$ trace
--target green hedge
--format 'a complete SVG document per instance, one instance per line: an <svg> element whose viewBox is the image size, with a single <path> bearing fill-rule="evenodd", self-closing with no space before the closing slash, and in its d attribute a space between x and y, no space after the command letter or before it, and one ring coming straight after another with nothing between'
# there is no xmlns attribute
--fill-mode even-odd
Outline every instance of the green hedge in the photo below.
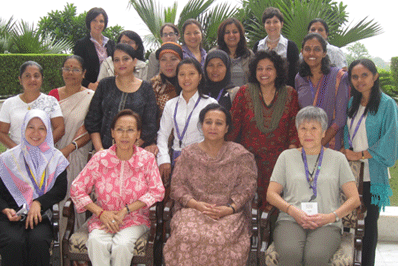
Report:
<svg viewBox="0 0 398 266"><path fill-rule="evenodd" d="M68 55L64 54L0 54L0 75L0 95L4 96L7 95L15 95L21 92L22 89L18 79L20 66L26 61L32 60L38 62L43 68L44 72L44 76L42 88L42 92L47 92L53 89L64 85L61 71L62 63Z"/></svg>

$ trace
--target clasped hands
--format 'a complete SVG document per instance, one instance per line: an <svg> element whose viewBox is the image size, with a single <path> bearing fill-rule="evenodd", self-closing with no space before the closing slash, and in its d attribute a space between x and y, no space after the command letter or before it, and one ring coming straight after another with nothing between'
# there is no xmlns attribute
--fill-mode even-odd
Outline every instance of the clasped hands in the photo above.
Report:
<svg viewBox="0 0 398 266"><path fill-rule="evenodd" d="M324 214L320 213L312 215L308 215L303 211L292 206L289 211L289 215L291 215L300 226L304 229L315 229L323 226L324 225L331 223L335 221L335 216L332 212L332 214Z"/></svg>
<svg viewBox="0 0 398 266"><path fill-rule="evenodd" d="M123 224L123 220L125 217L127 213L127 208L123 208L119 211L106 211L104 210L100 217L100 221L102 222L100 229L110 233L115 233L119 231L120 231L119 225Z"/></svg>
<svg viewBox="0 0 398 266"><path fill-rule="evenodd" d="M217 220L223 217L234 213L231 207L225 206L216 206L216 204L211 204L203 202L197 202L194 206L195 209L201 212L211 218Z"/></svg>

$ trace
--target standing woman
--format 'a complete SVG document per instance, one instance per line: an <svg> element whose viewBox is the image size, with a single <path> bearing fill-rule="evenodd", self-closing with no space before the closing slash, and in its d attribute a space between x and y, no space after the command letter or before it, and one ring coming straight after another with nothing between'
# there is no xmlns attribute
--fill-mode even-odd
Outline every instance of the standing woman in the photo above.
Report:
<svg viewBox="0 0 398 266"><path fill-rule="evenodd" d="M204 67L205 60L207 53L202 47L202 41L203 35L202 28L200 24L197 20L193 19L187 19L182 26L183 40L184 45L182 46L183 52L183 58L194 58L200 63L202 68Z"/></svg>
<svg viewBox="0 0 398 266"><path fill-rule="evenodd" d="M174 164L175 159L180 155L182 149L190 144L197 143L203 140L203 135L198 128L198 120L200 111L206 106L211 103L216 103L216 100L203 94L204 84L204 79L202 69L198 61L192 58L186 58L181 61L177 67L178 86L176 87L181 91L180 95L170 100L166 103L160 123L160 128L158 132L157 144L159 149L157 157L160 173L164 181L168 181L171 173L171 161ZM168 143L169 137L173 130L174 138L172 148L173 150L172 161L169 155Z"/></svg>
<svg viewBox="0 0 398 266"><path fill-rule="evenodd" d="M134 71L135 78L136 77L143 80L147 80L147 66L145 62L144 53L144 48L142 40L140 36L134 31L127 30L122 32L121 32L118 38L117 43L122 43L127 44L133 47L137 52L137 62ZM106 77L114 76L115 74L112 57L111 55L105 59L101 64L99 73L98 77L98 81L99 81Z"/></svg>
<svg viewBox="0 0 398 266"><path fill-rule="evenodd" d="M248 82L249 72L249 62L254 56L253 52L247 48L247 43L246 41L244 27L238 19L234 18L228 18L222 22L218 28L218 33L217 40L218 46L217 48L224 51L230 56L232 64L231 69L232 79L232 83L236 86L242 86Z"/></svg>
<svg viewBox="0 0 398 266"><path fill-rule="evenodd" d="M95 7L88 11L86 18L86 26L90 33L85 37L77 41L74 48L74 54L81 56L84 60L87 71L82 83L83 86L93 90L97 89L98 84L97 80L101 64L107 57L112 55L115 48L115 44L113 40L111 40L101 34L106 28L108 21L108 17L104 9Z"/></svg>
<svg viewBox="0 0 398 266"><path fill-rule="evenodd" d="M362 261L362 265L374 265L377 241L378 237L377 224L379 216L379 211L390 204L389 197L392 193L389 183L388 172L388 167L392 167L395 163L398 157L398 123L397 106L395 101L380 90L379 83L379 75L375 65L370 59L360 59L351 63L348 70L349 79L352 87L352 97L349 102L347 126L345 126L344 133L345 154L348 160L360 160L365 163L364 176L364 203L367 210L367 214L365 220L365 232L363 240Z"/></svg>
<svg viewBox="0 0 398 266"><path fill-rule="evenodd" d="M344 70L335 67L331 67L326 48L326 42L318 33L311 33L306 36L303 41L302 48L303 60L300 65L299 72L296 77L296 90L298 91L300 108L311 105L319 107L325 110L328 116L328 127L325 136L322 140L322 145L329 148L339 151L343 145L343 132L346 121L347 114L346 114L349 92L348 76Z"/></svg>
<svg viewBox="0 0 398 266"><path fill-rule="evenodd" d="M32 109L39 109L45 111L49 116L51 120L52 134L54 138L53 142L57 142L65 133L64 118L63 120L61 109L57 101L54 97L46 95L40 92L43 80L43 69L37 62L31 61L26 61L21 65L18 78L23 89L23 93L9 98L4 102L0 112L0 142L7 148L13 148L21 142L21 126L27 112Z"/></svg>
<svg viewBox="0 0 398 266"><path fill-rule="evenodd" d="M67 188L66 169L69 164L65 157L54 146L50 120L47 114L41 110L34 109L27 113L20 128L22 137L20 144L0 155L0 253L3 265L27 265L48 266L50 262L50 248L51 242L54 237L50 220L52 206L60 201L65 197ZM24 207L28 210L23 214L16 214Z"/></svg>
<svg viewBox="0 0 398 266"><path fill-rule="evenodd" d="M209 52L206 58L205 65L205 78L206 76L205 94L210 96L216 99L220 105L221 105L229 111L231 109L232 101L232 94L234 97L239 87L235 87L231 80L231 62L230 58L224 51L220 50L214 50Z"/></svg>
<svg viewBox="0 0 398 266"><path fill-rule="evenodd" d="M281 33L284 21L283 15L278 8L270 7L265 9L262 18L262 22L268 35L257 43L256 43L253 49L254 52L261 50L273 50L284 59L286 59L288 64L288 73L287 80L286 84L295 87L295 77L297 72L297 68L299 56L299 51L295 43L285 38Z"/></svg>
<svg viewBox="0 0 398 266"><path fill-rule="evenodd" d="M137 51L127 44L117 44L113 56L113 60L115 71L119 74L115 77L109 77L102 80L99 84L98 88L93 97L85 121L85 127L90 134L96 151L107 149L112 145L111 124L113 117L120 111L126 109L130 109L139 114L142 119L142 129L141 138L136 141L138 146L147 146L153 143L156 136L156 125L157 109L155 96L151 85L147 82L137 78L134 75L134 70L137 60Z"/></svg>
<svg viewBox="0 0 398 266"><path fill-rule="evenodd" d="M183 55L181 46L174 42L166 42L156 51L156 57L158 60L160 67L160 72L156 76L151 79L152 86L155 93L156 99L157 104L160 112L158 116L160 118L163 112L166 102L180 94L181 90L177 88L178 81L176 71L178 63L182 60Z"/></svg>
<svg viewBox="0 0 398 266"><path fill-rule="evenodd" d="M180 36L180 34L177 26L171 23L166 23L161 27L160 31L160 35L162 43L168 42L172 42L177 43L178 40ZM156 50L150 53L148 60L148 67L147 78L148 82L152 78L159 74L159 60L156 55Z"/></svg>
<svg viewBox="0 0 398 266"><path fill-rule="evenodd" d="M242 87L237 94L232 106L231 112L233 120L233 129L228 139L238 142L255 155L258 171L258 185L260 196L263 200L261 209L265 209L266 205L266 193L273 168L279 155L286 149L298 147L299 143L297 132L295 125L295 118L299 109L297 92L291 87L285 85L286 72L284 66L284 60L274 51L258 51L249 66L250 71L249 84Z"/></svg>
<svg viewBox="0 0 398 266"><path fill-rule="evenodd" d="M53 96L59 101L64 117L66 134L55 144L56 146L70 162L71 167L67 168L68 189L72 182L81 171L87 163L88 155L91 147L90 136L84 126L84 120L87 113L89 105L94 94L93 91L82 86L81 83L86 72L84 68L84 60L79 56L74 55L66 57L62 69L62 74L65 85L64 87L54 89L48 93ZM85 222L85 214L76 215L76 228L78 228ZM66 224L60 223L61 230L60 231L62 236ZM69 198L69 189L66 197ZM64 206L61 202L61 208Z"/></svg>

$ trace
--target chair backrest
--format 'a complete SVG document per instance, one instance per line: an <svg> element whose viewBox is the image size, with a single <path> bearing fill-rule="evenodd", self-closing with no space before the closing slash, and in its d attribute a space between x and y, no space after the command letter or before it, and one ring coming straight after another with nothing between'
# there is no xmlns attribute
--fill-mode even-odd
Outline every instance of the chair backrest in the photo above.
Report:
<svg viewBox="0 0 398 266"><path fill-rule="evenodd" d="M354 176L356 180L356 183L361 200L361 205L363 205L362 199L363 193L363 179L364 167L364 163L360 161L349 161L349 164ZM353 210L353 212L342 218L342 222L344 227L349 228L356 228L356 224L358 219L358 215L363 215L363 211L360 210L363 206ZM346 200L346 197L342 191L340 191L340 199L342 205Z"/></svg>

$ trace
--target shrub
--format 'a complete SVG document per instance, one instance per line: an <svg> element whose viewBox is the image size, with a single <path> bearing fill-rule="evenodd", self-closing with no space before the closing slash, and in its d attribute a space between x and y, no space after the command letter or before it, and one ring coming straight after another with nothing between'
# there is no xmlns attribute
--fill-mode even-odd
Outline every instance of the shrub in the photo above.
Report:
<svg viewBox="0 0 398 266"><path fill-rule="evenodd" d="M0 95L5 96L15 95L21 92L22 89L18 79L20 66L26 61L32 60L37 62L43 67L44 75L42 87L42 91L46 93L52 89L60 87L64 85L62 77L61 69L63 61L69 55L63 54L0 54L0 65L3 66L0 70Z"/></svg>

